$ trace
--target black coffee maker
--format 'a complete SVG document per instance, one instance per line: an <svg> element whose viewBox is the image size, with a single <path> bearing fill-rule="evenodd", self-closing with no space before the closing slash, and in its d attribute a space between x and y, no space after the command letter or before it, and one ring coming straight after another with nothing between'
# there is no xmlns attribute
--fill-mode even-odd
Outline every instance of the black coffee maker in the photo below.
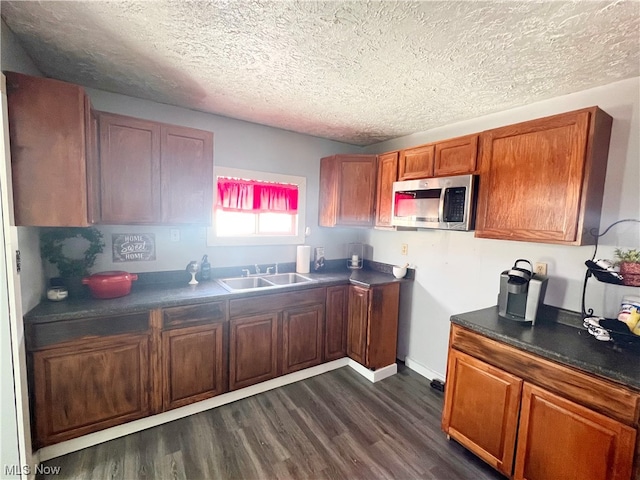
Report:
<svg viewBox="0 0 640 480"><path fill-rule="evenodd" d="M528 260L522 259L517 259L511 269L502 272L500 278L500 290L498 298L499 315L512 320L535 323L538 309L544 300L548 279L545 275L534 274L532 264ZM528 264L529 268L523 267L522 264Z"/></svg>

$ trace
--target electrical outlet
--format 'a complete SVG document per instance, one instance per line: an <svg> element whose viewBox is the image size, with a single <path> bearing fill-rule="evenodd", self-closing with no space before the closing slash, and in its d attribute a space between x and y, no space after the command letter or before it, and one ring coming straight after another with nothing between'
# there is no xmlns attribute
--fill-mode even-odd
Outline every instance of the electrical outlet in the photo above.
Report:
<svg viewBox="0 0 640 480"><path fill-rule="evenodd" d="M180 240L180 230L178 229L171 229L170 233L171 241L172 242L179 242Z"/></svg>
<svg viewBox="0 0 640 480"><path fill-rule="evenodd" d="M534 265L534 273L537 274L543 275L547 275L547 263L540 262L536 262Z"/></svg>
<svg viewBox="0 0 640 480"><path fill-rule="evenodd" d="M408 244L402 244L401 247L401 255L407 255L408 253Z"/></svg>

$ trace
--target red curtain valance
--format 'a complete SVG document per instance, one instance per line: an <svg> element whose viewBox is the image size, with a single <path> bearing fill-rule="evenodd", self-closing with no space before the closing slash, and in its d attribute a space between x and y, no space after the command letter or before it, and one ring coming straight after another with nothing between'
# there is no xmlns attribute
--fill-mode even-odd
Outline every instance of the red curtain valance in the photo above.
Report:
<svg viewBox="0 0 640 480"><path fill-rule="evenodd" d="M217 208L227 211L261 213L270 212L296 214L298 207L298 185L279 183L264 182L224 177L217 177Z"/></svg>

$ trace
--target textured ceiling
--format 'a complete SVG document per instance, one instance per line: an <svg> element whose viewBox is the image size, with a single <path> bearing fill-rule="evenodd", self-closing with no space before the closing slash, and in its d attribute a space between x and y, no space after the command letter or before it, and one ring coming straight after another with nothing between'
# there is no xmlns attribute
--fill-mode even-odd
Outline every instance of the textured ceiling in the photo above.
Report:
<svg viewBox="0 0 640 480"><path fill-rule="evenodd" d="M44 75L82 85L360 145L365 145L639 75L640 2L636 1L491 1L401 2L228 1L206 2L109 1L60 2L2 1L0 9L4 19Z"/></svg>

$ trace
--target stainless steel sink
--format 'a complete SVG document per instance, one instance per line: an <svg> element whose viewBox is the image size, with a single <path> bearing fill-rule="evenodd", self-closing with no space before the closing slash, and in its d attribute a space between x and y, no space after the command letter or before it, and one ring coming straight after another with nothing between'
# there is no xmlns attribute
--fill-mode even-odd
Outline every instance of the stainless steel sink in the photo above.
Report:
<svg viewBox="0 0 640 480"><path fill-rule="evenodd" d="M219 279L218 281L221 285L231 291L246 290L258 289L267 287L271 287L275 286L274 283L268 281L263 278L265 277L240 277L236 278Z"/></svg>
<svg viewBox="0 0 640 480"><path fill-rule="evenodd" d="M283 273L279 274L274 274L259 276L239 277L220 279L216 280L222 287L231 292L243 292L254 291L273 288L282 288L288 286L314 282L312 279L296 273Z"/></svg>
<svg viewBox="0 0 640 480"><path fill-rule="evenodd" d="M278 285L287 285L304 283L308 283L313 281L313 280L297 273L283 273L279 274L268 275L263 278Z"/></svg>

